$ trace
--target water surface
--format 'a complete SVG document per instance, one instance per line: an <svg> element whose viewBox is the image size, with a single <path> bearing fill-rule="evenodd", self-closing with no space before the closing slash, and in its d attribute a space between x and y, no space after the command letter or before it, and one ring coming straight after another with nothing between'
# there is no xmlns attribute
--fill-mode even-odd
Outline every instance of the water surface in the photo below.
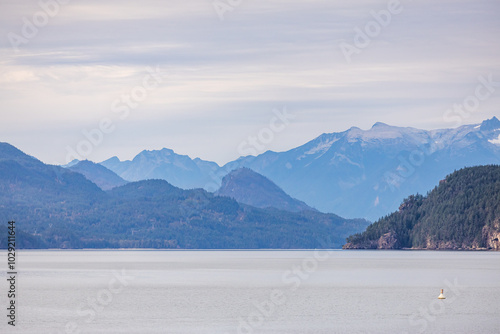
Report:
<svg viewBox="0 0 500 334"><path fill-rule="evenodd" d="M0 324L0 333L200 333L207 334L260 333L306 334L312 333L498 333L500 326L500 252L368 251L161 251L139 250L109 251L58 251L19 251L18 256L18 322L15 328L7 325L7 319ZM6 271L1 271L1 303L7 305ZM436 300L441 288L445 289L446 301ZM6 263L6 254L2 251L1 262Z"/></svg>

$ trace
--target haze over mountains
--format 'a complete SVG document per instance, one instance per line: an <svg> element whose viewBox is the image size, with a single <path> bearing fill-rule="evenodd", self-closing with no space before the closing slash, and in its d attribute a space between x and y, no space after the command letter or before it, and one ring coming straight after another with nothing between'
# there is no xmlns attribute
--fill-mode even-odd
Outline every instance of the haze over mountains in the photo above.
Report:
<svg viewBox="0 0 500 334"><path fill-rule="evenodd" d="M333 211L353 216L381 217L399 206L406 194L426 193L454 170L467 166L500 164L500 120L494 118L481 124L432 131L395 127L380 123L365 131L353 128L341 133L325 134L302 146L286 152L267 152L255 157L243 157L223 167L215 163L176 154L172 150L144 151L131 161L122 162L113 157L99 165L89 161L76 162L65 168L45 164L6 143L0 143L0 218L4 221L16 219L26 246L33 247L79 248L84 247L232 248L324 248L320 237L331 238L328 247L339 247L348 235L362 231L368 222L358 219L345 219L335 214L325 214L315 210ZM471 203L471 215L478 215L482 205ZM158 178L169 179L190 189L182 189ZM218 189L214 194L202 189L215 184ZM116 174L133 179L148 179L132 182ZM425 209L429 212L439 206L434 204ZM467 187L472 189L477 182L471 181ZM480 231L476 229L473 234L475 239Z"/></svg>
<svg viewBox="0 0 500 334"><path fill-rule="evenodd" d="M86 178L94 183L98 186L103 190L109 190L119 186L125 185L127 182L116 174L102 165L91 162L92 161L85 160L77 163L67 168L71 170L83 174Z"/></svg>
<svg viewBox="0 0 500 334"><path fill-rule="evenodd" d="M235 249L276 248L280 249L295 248L325 248L340 247L347 236L363 230L369 223L364 220L348 220L335 215L311 211L292 212L270 208L263 209L239 203L229 197L217 196L202 189L186 190L175 187L163 180L148 180L129 183L104 191L90 180L95 180L103 187L110 187L113 181L124 182L105 167L84 161L69 168L47 165L6 143L0 143L0 220L5 222L15 220L19 239L18 248L156 248ZM6 247L6 224L0 227L0 247ZM85 175L73 170L81 170Z"/></svg>
<svg viewBox="0 0 500 334"><path fill-rule="evenodd" d="M267 208L272 207L283 210L292 212L311 211L317 211L310 207L303 202L295 199L288 195L284 191L271 181L265 177L247 168L241 168L231 172L223 178L221 187L216 193L217 195L231 197L239 202L261 208Z"/></svg>
<svg viewBox="0 0 500 334"><path fill-rule="evenodd" d="M291 196L323 212L331 212L347 217L362 217L375 220L396 209L404 198L415 193L426 193L448 174L463 167L500 163L500 121L495 117L480 124L465 125L458 128L427 131L406 127L397 127L377 122L369 131L353 127L345 132L324 134L301 146L285 152L266 152L257 156L242 157L221 167L214 163L177 154L168 149L157 151L143 151L130 161L121 161L115 157L100 163L128 181L133 181L154 178L164 179L174 185L185 189L198 188L215 191L220 187L223 177L233 170L246 167L266 177Z"/></svg>
<svg viewBox="0 0 500 334"><path fill-rule="evenodd" d="M212 181L212 176L221 168L214 162L204 161L198 158L192 160L186 155L175 154L173 150L164 148L158 151L149 151L145 150L140 153L131 161L120 161L116 156L100 163L102 165L111 170L124 179L128 181L137 181L151 179L162 179L167 181L173 185L184 189L203 188Z"/></svg>

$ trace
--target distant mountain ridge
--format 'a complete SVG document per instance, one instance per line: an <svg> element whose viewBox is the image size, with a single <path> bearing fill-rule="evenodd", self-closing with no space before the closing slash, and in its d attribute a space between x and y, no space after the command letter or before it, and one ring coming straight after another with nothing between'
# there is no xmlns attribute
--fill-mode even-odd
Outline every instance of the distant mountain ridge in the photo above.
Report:
<svg viewBox="0 0 500 334"><path fill-rule="evenodd" d="M500 163L500 121L495 117L480 124L465 125L457 128L428 131L406 127L397 127L378 122L369 131L354 127L344 132L323 134L306 144L285 152L266 152L257 156L242 157L221 167L214 163L175 154L172 150L143 151L131 161L121 161L115 157L100 163L128 181L160 178L184 189L201 188L214 192L219 188L223 177L232 170L247 167L269 179L289 195L323 212L334 212L346 217L364 217L373 221L397 208L402 199L414 193L425 193L449 173L464 167Z"/></svg>
<svg viewBox="0 0 500 334"><path fill-rule="evenodd" d="M157 151L149 151L145 150L140 153L130 161L120 161L117 157L113 157L100 163L100 164L114 172L125 180L130 181L137 181L151 179L162 179L167 181L173 185L184 189L203 188L212 181L212 174L216 172L220 167L214 162L204 161L198 158L193 160L185 155L178 155L173 150L165 148Z"/></svg>
<svg viewBox="0 0 500 334"><path fill-rule="evenodd" d="M273 207L279 209L292 212L311 211L317 211L303 202L295 199L286 194L284 191L271 181L263 176L247 168L241 168L231 172L223 178L221 188L215 194L221 196L227 196L233 198L239 202L261 208Z"/></svg>
<svg viewBox="0 0 500 334"><path fill-rule="evenodd" d="M6 143L0 143L0 221L16 221L16 228L20 229L18 248L170 248L192 249L331 248L340 247L344 238L353 233L361 231L369 224L365 221L345 219L333 214L325 214L311 211L295 213L274 209L261 209L239 203L227 197L216 196L202 189L184 190L174 186L163 180L150 180L128 183L105 192L83 175L68 168L47 165ZM85 161L83 165L93 172L105 168ZM5 230L0 227L0 237L5 235ZM5 247L5 243L0 240L0 247Z"/></svg>
<svg viewBox="0 0 500 334"><path fill-rule="evenodd" d="M448 174L459 168L488 164L500 164L500 141L497 142L500 132L500 122L496 117L479 124L462 126L458 128L428 131L411 128L394 127L379 122L367 131L354 127L342 133L324 134L304 145L286 152L267 152L255 157L242 157L234 165L247 167L269 178L291 196L307 203L324 212L335 212L347 217L363 217L374 220L396 209L403 198L415 193L425 193Z"/></svg>
<svg viewBox="0 0 500 334"><path fill-rule="evenodd" d="M426 249L460 249L464 250L485 249L500 250L500 166L491 165L467 168L457 171L448 176L426 196L413 195L404 200L397 211L379 220L367 228L365 232L350 236L344 246L345 249L399 249L403 248Z"/></svg>
<svg viewBox="0 0 500 334"><path fill-rule="evenodd" d="M113 172L102 165L91 162L92 161L84 160L86 161L81 161L67 168L71 170L83 174L86 178L94 183L98 186L103 190L109 190L119 186L125 185L127 182Z"/></svg>

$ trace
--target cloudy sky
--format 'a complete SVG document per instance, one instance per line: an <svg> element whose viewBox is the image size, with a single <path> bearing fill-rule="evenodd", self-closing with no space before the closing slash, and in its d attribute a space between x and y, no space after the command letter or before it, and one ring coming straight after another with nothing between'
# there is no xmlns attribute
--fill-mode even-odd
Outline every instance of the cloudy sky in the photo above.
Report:
<svg viewBox="0 0 500 334"><path fill-rule="evenodd" d="M252 136L267 135L258 149L283 151L300 145L323 133L343 131L354 125L368 130L377 120L393 125L433 129L480 122L500 113L500 85L467 114L445 113L456 104L473 101L481 77L500 82L500 2L496 0L400 0L385 1L373 0L140 0L3 0L0 4L0 141L8 142L47 163L65 164L70 149L95 162L116 155L123 160L131 158L144 149L170 148L177 152L223 164L238 157L238 146ZM285 128L273 121L276 110L294 115ZM84 132L95 142L90 143Z"/></svg>

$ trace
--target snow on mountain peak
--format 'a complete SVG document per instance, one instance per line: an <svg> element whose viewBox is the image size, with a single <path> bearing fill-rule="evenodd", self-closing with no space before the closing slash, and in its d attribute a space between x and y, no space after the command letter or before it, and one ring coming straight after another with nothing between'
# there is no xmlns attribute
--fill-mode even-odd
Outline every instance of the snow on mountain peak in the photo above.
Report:
<svg viewBox="0 0 500 334"><path fill-rule="evenodd" d="M323 135L319 137L311 143L314 147L310 148L297 158L297 160L301 160L305 158L310 155L319 155L315 158L318 158L328 151L334 143L338 141L340 138L336 135L327 134L323 134Z"/></svg>
<svg viewBox="0 0 500 334"><path fill-rule="evenodd" d="M371 129L367 130L363 130L355 127L351 128L348 132L348 138L350 142L357 141L355 140L369 141L375 139L391 139L400 138L403 136L402 132L404 129L388 125L384 123L378 122L373 125Z"/></svg>
<svg viewBox="0 0 500 334"><path fill-rule="evenodd" d="M333 144L334 143L340 139L337 138L330 138L332 139L327 139L329 140L319 142L316 146L304 153L307 155L309 155L319 153L323 153L327 151Z"/></svg>
<svg viewBox="0 0 500 334"><path fill-rule="evenodd" d="M489 140L489 142L496 145L500 145L500 133L497 139L495 139Z"/></svg>
<svg viewBox="0 0 500 334"><path fill-rule="evenodd" d="M385 123L380 122L376 122L372 127L372 129L377 128L388 127L392 127L390 126Z"/></svg>

